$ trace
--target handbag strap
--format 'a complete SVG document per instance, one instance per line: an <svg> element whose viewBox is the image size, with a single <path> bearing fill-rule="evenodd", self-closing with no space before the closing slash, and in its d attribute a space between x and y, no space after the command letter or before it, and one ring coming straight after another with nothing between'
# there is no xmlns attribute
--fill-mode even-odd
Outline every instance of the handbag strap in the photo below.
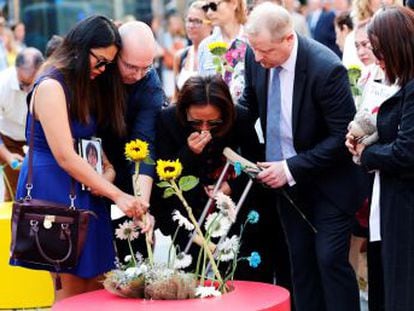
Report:
<svg viewBox="0 0 414 311"><path fill-rule="evenodd" d="M34 141L35 109L35 105L34 101L37 90L38 85L41 81L41 80L37 83L36 83L31 94L28 98L29 104L29 110L30 108L30 102L33 101L32 108L32 116L30 124L30 136L29 140L28 163L28 175L27 179L26 186L27 193L25 199L30 200L32 199L31 195L31 191L33 187L32 179L33 171L33 151ZM75 209L74 202L76 198L75 189L75 181L73 177L71 177L71 182L69 198L70 198L70 204L69 208ZM69 116L69 108L68 110L68 120L72 138L73 137L72 130L72 123ZM65 93L66 100L68 103L68 97L64 89Z"/></svg>

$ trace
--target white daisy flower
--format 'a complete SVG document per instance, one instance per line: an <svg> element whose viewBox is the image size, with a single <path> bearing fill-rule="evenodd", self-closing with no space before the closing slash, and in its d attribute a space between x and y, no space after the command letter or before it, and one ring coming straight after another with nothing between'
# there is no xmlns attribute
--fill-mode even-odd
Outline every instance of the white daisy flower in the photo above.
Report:
<svg viewBox="0 0 414 311"><path fill-rule="evenodd" d="M216 194L215 198L217 207L223 214L224 215L229 218L232 223L234 223L236 219L236 206L235 204L230 197L226 195L222 192L221 191Z"/></svg>
<svg viewBox="0 0 414 311"><path fill-rule="evenodd" d="M179 226L179 227L183 227L187 230L190 231L194 230L194 225L177 210L174 210L172 214L173 214L173 218L172 216L173 221L177 221Z"/></svg>
<svg viewBox="0 0 414 311"><path fill-rule="evenodd" d="M234 235L230 238L231 239L227 238L221 243L217 246L217 247L219 254L219 258L220 260L225 262L233 259L237 253L239 249L240 245L240 240L238 236Z"/></svg>
<svg viewBox="0 0 414 311"><path fill-rule="evenodd" d="M130 255L126 255L124 259L124 262L128 263L128 262L132 260L132 256Z"/></svg>
<svg viewBox="0 0 414 311"><path fill-rule="evenodd" d="M231 223L229 219L221 214L214 212L207 217L205 224L205 228L210 234L210 236L214 238L224 236L222 235L228 234L227 233L231 226Z"/></svg>
<svg viewBox="0 0 414 311"><path fill-rule="evenodd" d="M216 289L215 288L214 286L210 286L206 287L202 286L198 286L195 291L195 296L200 298L215 297L221 296L221 292Z"/></svg>
<svg viewBox="0 0 414 311"><path fill-rule="evenodd" d="M139 276L144 272L138 267L130 267L125 270L125 275L129 278L134 278Z"/></svg>
<svg viewBox="0 0 414 311"><path fill-rule="evenodd" d="M192 256L189 254L185 254L184 252L180 252L176 257L174 263L174 269L183 269L189 266L191 266L190 265L192 261Z"/></svg>
<svg viewBox="0 0 414 311"><path fill-rule="evenodd" d="M119 226L120 227L115 230L116 239L117 238L121 240L128 240L128 237L131 241L139 237L139 230L138 232L139 227L132 221L125 221L125 222L119 225Z"/></svg>

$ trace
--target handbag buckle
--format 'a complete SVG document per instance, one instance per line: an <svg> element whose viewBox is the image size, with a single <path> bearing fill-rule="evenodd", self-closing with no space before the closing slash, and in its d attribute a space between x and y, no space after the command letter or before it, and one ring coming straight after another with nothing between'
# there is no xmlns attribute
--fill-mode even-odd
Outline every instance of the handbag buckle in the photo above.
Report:
<svg viewBox="0 0 414 311"><path fill-rule="evenodd" d="M26 186L27 193L25 199L27 200L31 200L32 198L31 193L32 187L33 189L33 184L31 184L27 183Z"/></svg>
<svg viewBox="0 0 414 311"><path fill-rule="evenodd" d="M70 204L69 208L72 209L76 209L74 204L75 198L76 200L76 195L72 194L69 195L70 200Z"/></svg>
<svg viewBox="0 0 414 311"><path fill-rule="evenodd" d="M46 229L50 229L55 221L56 217L55 215L45 215L43 223L43 227Z"/></svg>

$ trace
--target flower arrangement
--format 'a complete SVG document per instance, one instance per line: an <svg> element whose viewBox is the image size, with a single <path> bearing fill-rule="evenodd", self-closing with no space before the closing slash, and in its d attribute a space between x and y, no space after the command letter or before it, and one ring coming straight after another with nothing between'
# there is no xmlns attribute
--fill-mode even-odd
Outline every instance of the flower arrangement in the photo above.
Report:
<svg viewBox="0 0 414 311"><path fill-rule="evenodd" d="M139 228L135 222L127 221L120 225L116 232L116 238L127 240L130 247L131 254L125 258L123 263L116 261L117 268L106 274L104 285L107 290L118 295L128 297L144 297L148 299L175 299L200 298L218 296L230 290L229 282L233 280L238 261L247 260L251 267L255 268L260 264L261 258L257 252L253 252L247 257L238 258L243 231L247 224L256 224L259 220L259 214L255 211L250 211L246 220L241 226L239 237L234 234L231 238L227 237L231 224L236 220L236 207L233 201L221 192L217 193L214 198L217 210L211 213L207 218L204 224L204 233L197 222L189 205L184 197L183 193L192 189L198 184L198 178L191 176L181 176L182 166L179 160L173 161L158 160L156 168L160 181L157 185L164 189L163 197L177 196L183 205L187 215L182 215L177 209L172 212L172 220L178 224L172 239L172 243L168 251L167 263L152 263L147 259L143 259L141 254L134 252L130 242L139 236ZM190 266L193 260L192 256L181 251L174 243L179 229L197 233L197 239L201 247L198 255L196 267L194 272L185 272L184 269ZM219 266L224 262L229 263L224 274L220 273ZM215 238L221 238L217 245L211 241Z"/></svg>

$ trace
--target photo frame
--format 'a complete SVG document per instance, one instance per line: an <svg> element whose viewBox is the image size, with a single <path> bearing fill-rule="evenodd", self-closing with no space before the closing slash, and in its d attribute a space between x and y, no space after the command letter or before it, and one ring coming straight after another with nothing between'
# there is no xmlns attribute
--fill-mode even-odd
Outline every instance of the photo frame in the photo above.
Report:
<svg viewBox="0 0 414 311"><path fill-rule="evenodd" d="M103 174L103 156L101 139L99 138L93 137L89 139L80 139L78 145L79 153L84 160L93 167L96 172L101 175Z"/></svg>

